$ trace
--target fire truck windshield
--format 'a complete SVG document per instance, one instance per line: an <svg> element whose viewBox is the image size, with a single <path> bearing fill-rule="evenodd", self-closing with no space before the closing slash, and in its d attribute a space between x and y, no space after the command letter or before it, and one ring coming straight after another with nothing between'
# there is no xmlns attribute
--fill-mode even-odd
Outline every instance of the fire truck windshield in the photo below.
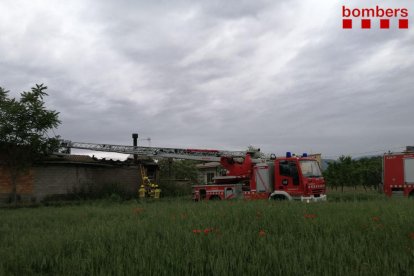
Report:
<svg viewBox="0 0 414 276"><path fill-rule="evenodd" d="M313 160L301 160L300 163L301 170L304 177L321 177L322 175L318 164L317 161Z"/></svg>

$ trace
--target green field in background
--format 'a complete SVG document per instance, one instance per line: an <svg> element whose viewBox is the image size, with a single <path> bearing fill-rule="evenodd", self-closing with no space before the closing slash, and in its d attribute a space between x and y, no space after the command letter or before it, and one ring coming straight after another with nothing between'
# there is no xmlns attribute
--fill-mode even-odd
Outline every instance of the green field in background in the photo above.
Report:
<svg viewBox="0 0 414 276"><path fill-rule="evenodd" d="M126 202L95 201L66 206L11 209L0 209L0 275L150 275L275 275L282 274L295 275L310 274L349 275L414 275L414 201L405 199L387 199L382 196L370 196L367 201L351 195L343 201L334 193L335 201L309 204L298 202L250 201L231 201L195 203L189 200L177 199L163 199L157 202L140 202L135 200Z"/></svg>

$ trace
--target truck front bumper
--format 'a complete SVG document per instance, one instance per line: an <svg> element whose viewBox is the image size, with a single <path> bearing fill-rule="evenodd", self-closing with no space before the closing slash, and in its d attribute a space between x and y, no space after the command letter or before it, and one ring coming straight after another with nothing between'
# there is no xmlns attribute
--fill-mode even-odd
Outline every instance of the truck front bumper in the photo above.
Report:
<svg viewBox="0 0 414 276"><path fill-rule="evenodd" d="M314 195L306 197L302 196L301 195L300 199L302 202L305 201L308 203L310 202L314 202L327 201L327 196L324 194L318 197L312 196Z"/></svg>

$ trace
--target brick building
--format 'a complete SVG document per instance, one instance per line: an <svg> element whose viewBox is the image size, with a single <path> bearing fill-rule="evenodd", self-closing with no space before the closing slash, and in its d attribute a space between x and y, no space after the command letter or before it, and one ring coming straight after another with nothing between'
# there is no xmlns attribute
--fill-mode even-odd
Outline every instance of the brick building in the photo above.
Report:
<svg viewBox="0 0 414 276"><path fill-rule="evenodd" d="M99 160L93 157L77 155L62 155L51 157L33 165L30 169L22 174L17 181L17 195L20 200L38 202L51 197L56 197L81 193L98 194L108 187L112 187L126 195L135 196L142 179L139 167L133 160L117 161L101 159ZM8 170L0 160L0 202L9 202L12 195L12 185L10 175ZM154 182L158 182L158 165L149 159L139 160L139 162L145 169L148 175Z"/></svg>

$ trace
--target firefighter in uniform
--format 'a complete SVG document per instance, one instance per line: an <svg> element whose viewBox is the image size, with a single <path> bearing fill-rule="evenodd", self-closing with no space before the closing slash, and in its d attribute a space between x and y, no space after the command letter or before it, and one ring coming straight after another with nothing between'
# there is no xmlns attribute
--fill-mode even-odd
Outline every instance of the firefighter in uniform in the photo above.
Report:
<svg viewBox="0 0 414 276"><path fill-rule="evenodd" d="M161 190L157 184L155 184L154 197L155 199L159 199L160 197Z"/></svg>
<svg viewBox="0 0 414 276"><path fill-rule="evenodd" d="M139 192L139 198L145 198L146 193L146 189L145 189L144 185L140 185Z"/></svg>
<svg viewBox="0 0 414 276"><path fill-rule="evenodd" d="M155 184L151 184L150 187L150 191L149 196L150 198L154 198L155 192Z"/></svg>
<svg viewBox="0 0 414 276"><path fill-rule="evenodd" d="M143 176L143 183L145 191L145 197L149 197L150 195L151 186L150 183L149 178L145 176L144 178Z"/></svg>

